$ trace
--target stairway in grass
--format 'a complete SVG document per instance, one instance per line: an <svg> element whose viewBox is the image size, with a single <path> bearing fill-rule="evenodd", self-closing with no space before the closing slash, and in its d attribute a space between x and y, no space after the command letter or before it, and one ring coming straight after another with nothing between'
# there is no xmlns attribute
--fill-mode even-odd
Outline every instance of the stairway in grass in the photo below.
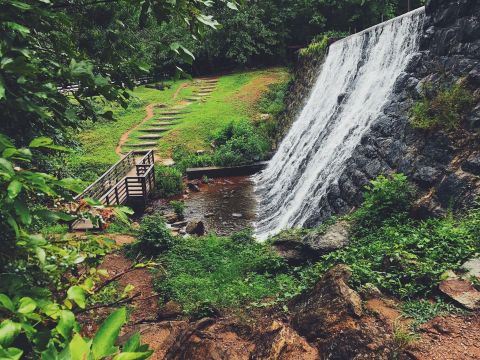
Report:
<svg viewBox="0 0 480 360"><path fill-rule="evenodd" d="M150 119L145 120L129 133L128 137L122 148L122 154L134 150L139 153L147 152L152 149L156 150L159 142L166 133L180 123L189 114L188 106L195 102L202 101L206 101L210 94L215 90L218 81L215 77L210 79L196 79L193 83L193 90L192 94L182 99L175 106L156 105L153 110L153 115Z"/></svg>

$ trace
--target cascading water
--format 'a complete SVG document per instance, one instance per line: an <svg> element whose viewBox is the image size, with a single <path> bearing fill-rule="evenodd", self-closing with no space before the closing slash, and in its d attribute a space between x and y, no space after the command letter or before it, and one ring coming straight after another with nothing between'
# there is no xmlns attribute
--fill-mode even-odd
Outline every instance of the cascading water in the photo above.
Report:
<svg viewBox="0 0 480 360"><path fill-rule="evenodd" d="M364 134L381 111L391 93L396 79L405 68L410 58L418 49L419 30L424 18L424 9L421 8L336 42L331 45L308 101L297 118L266 169L254 177L256 186L255 190L259 200L257 219L255 226L257 239L261 240L285 228L301 226L314 215L322 198L331 184L338 182L338 178L344 169L345 163Z"/></svg>

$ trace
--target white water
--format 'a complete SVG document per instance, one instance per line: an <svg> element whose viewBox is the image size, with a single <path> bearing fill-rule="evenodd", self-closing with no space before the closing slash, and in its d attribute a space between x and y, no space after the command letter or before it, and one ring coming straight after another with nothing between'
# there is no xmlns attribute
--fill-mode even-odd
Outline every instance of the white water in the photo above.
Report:
<svg viewBox="0 0 480 360"><path fill-rule="evenodd" d="M306 105L300 113L266 169L254 177L259 204L256 225L256 236L260 240L285 228L302 226L310 217L314 216L320 202L330 185L337 181L344 168L345 161L351 156L354 149L375 118L379 115L391 92L396 79L405 68L410 58L418 49L419 28L424 16L424 10L421 8L332 44Z"/></svg>

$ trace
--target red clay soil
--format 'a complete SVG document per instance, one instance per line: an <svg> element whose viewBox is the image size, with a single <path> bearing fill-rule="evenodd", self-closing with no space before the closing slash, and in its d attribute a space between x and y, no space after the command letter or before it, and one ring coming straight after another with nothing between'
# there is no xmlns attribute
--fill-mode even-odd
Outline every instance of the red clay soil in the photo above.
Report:
<svg viewBox="0 0 480 360"><path fill-rule="evenodd" d="M438 317L433 319L421 327L421 337L419 341L410 348L407 352L413 359L424 360L469 360L480 359L480 314L476 313L469 316L456 316Z"/></svg>

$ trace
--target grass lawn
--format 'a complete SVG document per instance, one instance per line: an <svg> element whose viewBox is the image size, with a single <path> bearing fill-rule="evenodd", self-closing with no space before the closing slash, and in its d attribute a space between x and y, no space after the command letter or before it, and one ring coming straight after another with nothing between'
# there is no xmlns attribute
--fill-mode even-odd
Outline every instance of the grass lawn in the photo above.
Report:
<svg viewBox="0 0 480 360"><path fill-rule="evenodd" d="M190 112L183 117L183 121L172 128L159 142L159 151L161 156L167 157L175 145L182 144L193 150L208 149L210 135L233 120L251 119L256 111L255 105L262 93L268 89L268 85L288 79L289 73L284 68L271 68L273 69L260 70L237 73L220 77L216 89L209 96L208 101L194 103L185 110Z"/></svg>
<svg viewBox="0 0 480 360"><path fill-rule="evenodd" d="M286 81L290 76L285 68L273 68L260 70L240 72L229 75L221 76L214 91L205 100L188 104L181 111L186 113L181 115L181 119L169 126L170 130L162 134L162 138L158 142L158 152L161 157L169 157L173 148L180 143L193 150L208 149L210 135L233 120L252 119L256 112L256 103L263 93L268 89L268 85L282 81ZM119 107L113 108L116 121L96 123L80 134L79 140L82 145L82 150L70 156L68 160L70 168L74 170L76 175L86 180L91 181L119 159L115 149L122 135L140 123L146 116L145 107L150 104L163 103L169 107L185 104L185 99L191 97L198 88L198 84L191 80L182 80L170 83L172 88L161 91L140 86L132 92L133 98L131 104L126 110ZM129 136L126 145L121 149L125 152L131 149L128 145L139 141L137 136L146 135L135 128ZM154 118L145 123L144 127L152 125L163 109L154 108Z"/></svg>

